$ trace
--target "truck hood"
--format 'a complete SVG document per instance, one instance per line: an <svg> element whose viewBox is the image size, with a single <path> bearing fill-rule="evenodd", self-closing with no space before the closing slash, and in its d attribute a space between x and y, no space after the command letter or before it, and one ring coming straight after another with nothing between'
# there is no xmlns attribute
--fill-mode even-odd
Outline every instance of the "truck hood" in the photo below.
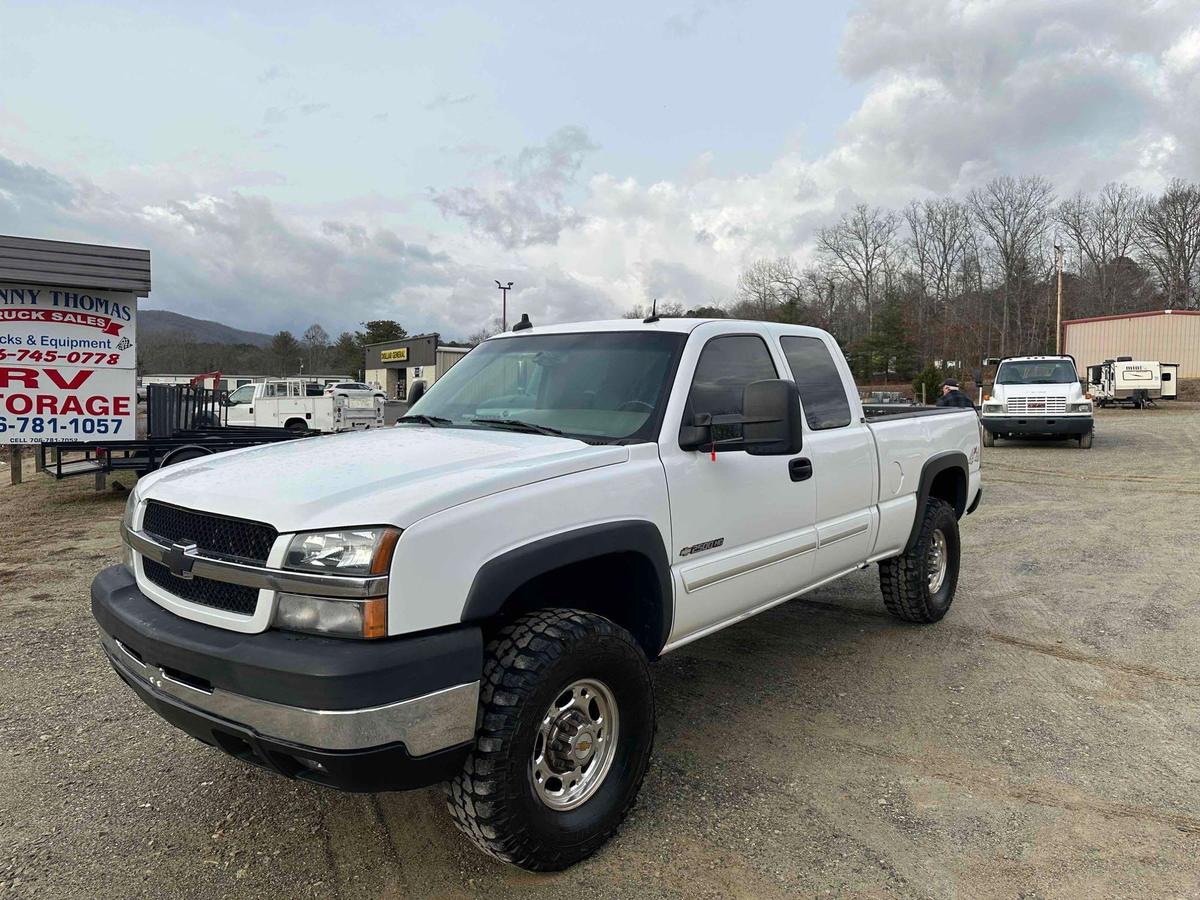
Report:
<svg viewBox="0 0 1200 900"><path fill-rule="evenodd" d="M593 446L574 439L492 430L410 425L292 441L229 452L180 464L153 473L138 485L139 496L201 511L267 522L282 532L387 524L405 528L427 515L498 492L628 460L627 447L610 445Z"/></svg>

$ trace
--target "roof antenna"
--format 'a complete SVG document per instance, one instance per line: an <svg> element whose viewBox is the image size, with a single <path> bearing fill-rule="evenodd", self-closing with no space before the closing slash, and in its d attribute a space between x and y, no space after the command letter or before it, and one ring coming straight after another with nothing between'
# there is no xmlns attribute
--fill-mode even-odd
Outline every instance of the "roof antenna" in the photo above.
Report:
<svg viewBox="0 0 1200 900"><path fill-rule="evenodd" d="M512 332L516 332L532 328L532 324L527 313L522 313L520 321L513 326Z"/></svg>
<svg viewBox="0 0 1200 900"><path fill-rule="evenodd" d="M656 312L657 297L652 300L652 307L651 314L642 321L647 324L658 322L660 319Z"/></svg>

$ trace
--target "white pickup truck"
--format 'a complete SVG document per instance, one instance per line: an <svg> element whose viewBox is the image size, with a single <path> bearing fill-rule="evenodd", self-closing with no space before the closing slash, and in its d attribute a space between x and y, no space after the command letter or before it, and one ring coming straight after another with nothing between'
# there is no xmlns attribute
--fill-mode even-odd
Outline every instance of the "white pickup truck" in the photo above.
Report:
<svg viewBox="0 0 1200 900"><path fill-rule="evenodd" d="M436 382L395 428L225 453L151 473L130 495L122 526L127 559L97 574L91 602L103 646L115 670L151 708L206 744L285 776L352 791L401 790L445 781L450 812L471 841L497 858L534 870L562 869L594 852L618 826L638 794L654 742L655 702L647 661L876 562L885 606L901 620L927 624L942 619L954 599L960 564L959 519L980 503L980 428L973 410L921 408L867 420L845 361L831 335L808 327L724 320L651 319L533 328L488 339Z"/></svg>
<svg viewBox="0 0 1200 900"><path fill-rule="evenodd" d="M282 379L243 385L230 393L226 402L226 424L234 426L283 427L299 432L318 431L329 433L381 427L384 423L383 399L368 393L360 397L329 394L321 384L293 379Z"/></svg>

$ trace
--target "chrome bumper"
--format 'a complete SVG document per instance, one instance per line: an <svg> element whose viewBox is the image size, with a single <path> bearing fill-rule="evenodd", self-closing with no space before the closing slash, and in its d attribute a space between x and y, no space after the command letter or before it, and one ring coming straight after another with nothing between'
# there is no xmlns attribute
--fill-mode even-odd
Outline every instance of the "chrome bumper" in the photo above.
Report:
<svg viewBox="0 0 1200 900"><path fill-rule="evenodd" d="M101 642L112 665L123 676L140 684L145 690L254 731L260 736L316 749L336 751L364 749L402 742L412 756L420 756L470 741L474 738L479 691L479 681L463 684L391 704L354 710L321 710L293 707L244 696L217 688L203 689L173 677L162 668L145 664L116 639L100 629Z"/></svg>

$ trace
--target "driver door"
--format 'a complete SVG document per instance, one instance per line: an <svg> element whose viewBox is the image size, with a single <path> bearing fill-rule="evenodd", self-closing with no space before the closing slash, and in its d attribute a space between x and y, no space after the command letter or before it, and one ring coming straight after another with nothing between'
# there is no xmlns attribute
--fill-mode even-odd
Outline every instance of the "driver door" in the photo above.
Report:
<svg viewBox="0 0 1200 900"><path fill-rule="evenodd" d="M805 473L803 451L795 456L750 456L738 442L742 426L719 426L717 452L681 449L678 430L699 414L740 414L744 387L754 381L779 378L785 368L765 329L748 324L743 334L718 333L702 343L695 340L706 327L698 328L680 364L678 379L687 379L686 400L672 400L660 439L660 454L666 473L671 513L673 574L676 600L672 642L700 635L718 625L799 593L810 582L817 544L815 483Z"/></svg>
<svg viewBox="0 0 1200 900"><path fill-rule="evenodd" d="M243 385L231 393L228 397L226 412L226 423L231 426L248 425L254 424L253 407L255 385Z"/></svg>

